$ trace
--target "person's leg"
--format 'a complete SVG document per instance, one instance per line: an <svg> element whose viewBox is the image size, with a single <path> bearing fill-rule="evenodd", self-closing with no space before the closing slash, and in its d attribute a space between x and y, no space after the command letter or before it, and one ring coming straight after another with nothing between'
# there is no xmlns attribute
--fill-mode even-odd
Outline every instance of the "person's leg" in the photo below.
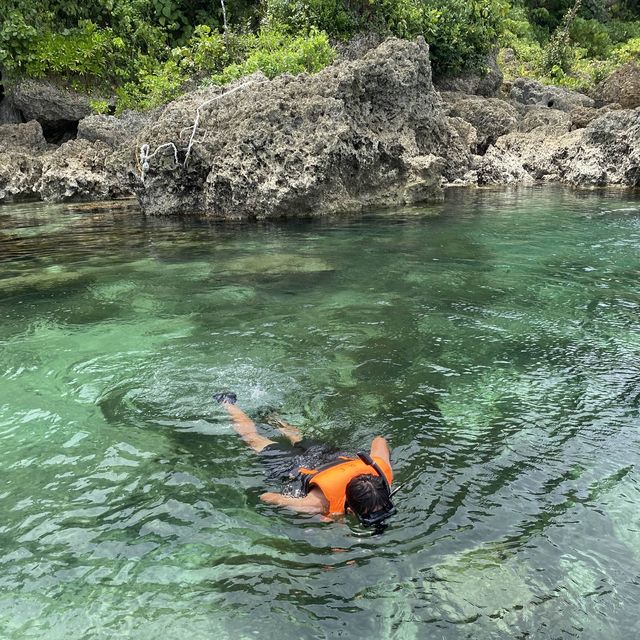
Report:
<svg viewBox="0 0 640 640"><path fill-rule="evenodd" d="M258 453L271 444L275 444L274 441L262 436L258 433L254 422L238 407L234 404L236 399L235 394L229 393L215 395L214 398L218 402L226 409L231 418L234 430L236 431L248 446Z"/></svg>

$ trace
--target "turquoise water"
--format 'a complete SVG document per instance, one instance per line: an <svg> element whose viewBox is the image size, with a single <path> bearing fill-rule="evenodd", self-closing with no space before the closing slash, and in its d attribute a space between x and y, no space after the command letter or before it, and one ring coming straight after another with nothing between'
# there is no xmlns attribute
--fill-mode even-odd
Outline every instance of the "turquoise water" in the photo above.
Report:
<svg viewBox="0 0 640 640"><path fill-rule="evenodd" d="M626 639L635 636L640 598L640 368L640 199L618 193L582 194L547 188L507 192L450 192L444 204L342 219L237 225L143 219L133 206L47 206L34 203L0 209L0 638L204 638L539 638ZM407 484L398 496L399 512L384 535L370 538L348 521L331 523L270 508L257 500L267 485L259 461L241 442L209 395L226 387L237 391L241 406L254 417L270 406L309 435L355 451L381 433L391 442L397 481Z"/></svg>

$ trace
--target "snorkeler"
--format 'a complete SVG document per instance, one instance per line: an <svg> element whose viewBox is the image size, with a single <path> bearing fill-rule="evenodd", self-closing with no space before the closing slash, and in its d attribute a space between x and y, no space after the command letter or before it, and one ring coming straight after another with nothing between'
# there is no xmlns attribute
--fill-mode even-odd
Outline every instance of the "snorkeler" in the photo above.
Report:
<svg viewBox="0 0 640 640"><path fill-rule="evenodd" d="M260 455L271 476L290 481L290 489L287 493L267 492L259 496L263 502L305 513L327 516L353 512L364 527L374 526L380 532L385 526L384 521L396 512L391 499L393 493L390 488L393 478L389 448L385 439L379 435L373 439L369 454L360 451L356 456L341 455L326 445L305 441L298 429L276 417L274 425L287 439L292 447L287 448L259 434L255 424L236 404L237 398L235 392L216 393L213 398L226 409L232 420L233 428L250 448Z"/></svg>

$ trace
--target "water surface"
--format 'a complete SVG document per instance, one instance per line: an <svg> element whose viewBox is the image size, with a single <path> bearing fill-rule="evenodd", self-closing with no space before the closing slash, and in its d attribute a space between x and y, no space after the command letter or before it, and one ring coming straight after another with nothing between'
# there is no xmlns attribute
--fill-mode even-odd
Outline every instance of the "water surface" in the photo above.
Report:
<svg viewBox="0 0 640 640"><path fill-rule="evenodd" d="M620 193L582 194L551 188L500 192L450 192L444 204L346 218L239 225L144 219L134 206L4 206L0 211L0 635L4 638L248 638L572 638L620 640L635 636L640 598L639 356L640 199ZM349 521L331 523L266 507L257 500L266 485L259 461L244 446L210 396L219 389L233 389L250 416L274 408L308 435L353 451L381 433L391 442L397 481L407 483L398 497L399 512L384 535L371 538Z"/></svg>

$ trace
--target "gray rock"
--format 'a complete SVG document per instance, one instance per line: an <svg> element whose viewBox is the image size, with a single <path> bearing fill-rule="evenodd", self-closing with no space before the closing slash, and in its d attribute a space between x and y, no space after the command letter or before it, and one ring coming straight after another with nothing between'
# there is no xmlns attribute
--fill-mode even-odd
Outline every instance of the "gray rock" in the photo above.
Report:
<svg viewBox="0 0 640 640"><path fill-rule="evenodd" d="M558 135L557 131L550 136L551 127L539 127L526 134L512 133L499 139L491 157L487 159L487 164L499 160L498 166L506 163L510 168L508 176L516 176L515 166L520 166L524 173L521 175L527 175L537 181L566 182L565 178L572 155L576 150L576 145L581 135L579 131Z"/></svg>
<svg viewBox="0 0 640 640"><path fill-rule="evenodd" d="M0 126L0 201L39 197L48 200L103 200L129 196L134 190L147 214L196 214L230 218L313 215L429 200L441 194L440 185L529 183L535 180L556 181L578 186L640 185L640 110L613 110L613 105L597 110L582 104L567 112L535 102L549 88L513 83L523 102L515 103L456 93L439 94L433 90L427 44L390 39L356 59L346 59L313 76L282 76L270 82L260 73L224 88L211 88L190 93L151 115L126 114L122 117L90 116L79 122L79 139L56 147L47 143L39 122ZM563 95L562 107L585 99L584 95ZM192 129L198 111L198 129Z"/></svg>
<svg viewBox="0 0 640 640"><path fill-rule="evenodd" d="M17 149L35 154L49 149L49 146L44 138L41 125L37 121L33 120L29 122L18 124L7 124L0 126L0 152L4 154L10 154Z"/></svg>
<svg viewBox="0 0 640 640"><path fill-rule="evenodd" d="M640 65L635 61L631 61L617 69L604 80L595 87L594 94L595 99L598 106L614 103L620 104L622 108L630 109L640 106Z"/></svg>
<svg viewBox="0 0 640 640"><path fill-rule="evenodd" d="M38 198L39 194L35 186L40 177L42 170L42 160L22 151L17 150L10 154L0 152L0 202L10 202Z"/></svg>
<svg viewBox="0 0 640 640"><path fill-rule="evenodd" d="M108 115L91 115L81 120L78 125L77 138L93 142L99 140L114 148L133 140L150 119L150 115L126 110L119 118Z"/></svg>
<svg viewBox="0 0 640 640"><path fill-rule="evenodd" d="M566 181L573 185L592 186L619 185L633 187L640 185L640 109L611 111L590 122L585 129L579 130L582 135L566 174Z"/></svg>
<svg viewBox="0 0 640 640"><path fill-rule="evenodd" d="M560 135L569 131L571 127L572 121L571 116L564 112L544 107L533 106L528 108L517 125L516 130L521 133L528 133L540 127L545 127L545 133L549 135Z"/></svg>
<svg viewBox="0 0 640 640"><path fill-rule="evenodd" d="M11 98L7 97L0 98L0 125L21 123L22 121L21 115L19 111L15 106Z"/></svg>
<svg viewBox="0 0 640 640"><path fill-rule="evenodd" d="M37 120L43 123L54 123L62 121L72 122L77 121L92 114L88 96L61 88L48 81L28 79L19 82L10 89L10 95L14 105L23 115L26 120Z"/></svg>
<svg viewBox="0 0 640 640"><path fill-rule="evenodd" d="M35 187L41 198L46 201L74 201L107 200L128 197L132 195L121 169L122 163L113 153L112 148L102 141L90 142L86 140L73 140L62 145L43 159L42 174Z"/></svg>
<svg viewBox="0 0 640 640"><path fill-rule="evenodd" d="M421 201L438 196L443 163L440 158L446 151L451 135L443 115L439 97L432 88L428 47L422 39L414 43L391 38L359 60L342 62L312 76L284 77L252 84L242 81L224 93L219 87L189 94L169 105L161 116L140 133L138 149L148 143L148 160L141 163L145 181L136 180L136 192L145 212L155 214L195 214L231 218L310 215ZM185 164L197 108L200 112L199 124ZM130 163L130 175L140 176L140 165Z"/></svg>
<svg viewBox="0 0 640 640"><path fill-rule="evenodd" d="M462 94L443 94L449 115L460 118L471 124L476 130L477 138L474 153L483 154L490 144L494 144L499 137L510 132L517 126L519 119L519 113L513 106L502 100L495 98L481 98L477 96L469 96Z"/></svg>
<svg viewBox="0 0 640 640"><path fill-rule="evenodd" d="M44 138L40 124L35 121L23 124L8 124L0 126L0 202L34 198L39 197L35 185L41 174L42 166L41 155L50 148Z"/></svg>
<svg viewBox="0 0 640 640"><path fill-rule="evenodd" d="M622 108L620 104L614 103L600 108L580 107L572 110L569 114L571 118L571 123L572 129L578 129L586 127L591 122L602 115L610 111L620 109Z"/></svg>
<svg viewBox="0 0 640 640"><path fill-rule="evenodd" d="M494 147L490 147L484 156L476 158L476 173L478 185L532 184L535 180L523 167L519 157L500 149Z"/></svg>
<svg viewBox="0 0 640 640"><path fill-rule="evenodd" d="M561 182L577 186L596 186L617 185L633 187L640 185L640 109L605 112L583 128L569 131L570 117L565 113L566 120L539 126L524 132L516 131L498 139L495 149L491 149L482 160L478 169L479 182L501 184L511 181L525 181L529 179Z"/></svg>
<svg viewBox="0 0 640 640"><path fill-rule="evenodd" d="M478 145L478 136L475 128L467 121L457 117L447 116L446 121L447 128L446 141L446 148L448 152L443 152L443 178L450 184L469 183L468 173L473 154Z"/></svg>
<svg viewBox="0 0 640 640"><path fill-rule="evenodd" d="M584 94L561 87L545 85L537 81L525 78L519 78L513 81L510 93L510 97L514 100L526 105L535 105L568 112L575 108L580 106L593 107L595 101Z"/></svg>
<svg viewBox="0 0 640 640"><path fill-rule="evenodd" d="M459 92L471 95L477 95L487 97L492 97L496 96L503 82L503 75L497 62L497 50L487 56L484 63L482 71L454 76L442 76L435 79L434 84L439 91L448 91Z"/></svg>

